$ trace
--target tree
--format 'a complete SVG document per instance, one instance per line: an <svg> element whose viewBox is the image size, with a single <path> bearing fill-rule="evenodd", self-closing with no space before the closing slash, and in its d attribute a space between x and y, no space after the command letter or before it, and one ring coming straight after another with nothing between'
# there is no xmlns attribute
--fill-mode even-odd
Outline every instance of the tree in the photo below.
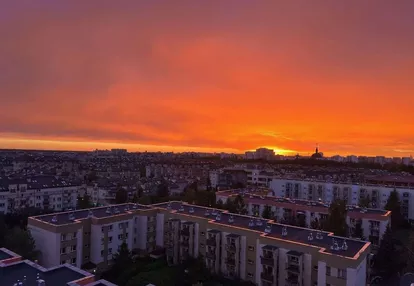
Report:
<svg viewBox="0 0 414 286"><path fill-rule="evenodd" d="M137 194L136 192L133 196L132 200L130 201L133 203L138 203L139 199L138 195Z"/></svg>
<svg viewBox="0 0 414 286"><path fill-rule="evenodd" d="M0 248L4 246L5 242L5 238L7 231L7 227L4 220L4 216L2 215L0 215Z"/></svg>
<svg viewBox="0 0 414 286"><path fill-rule="evenodd" d="M115 203L118 204L123 204L127 202L128 200L128 195L126 190L120 187L116 193L115 198Z"/></svg>
<svg viewBox="0 0 414 286"><path fill-rule="evenodd" d="M25 230L18 227L14 227L13 229L9 230L5 238L5 248L6 248L18 254L24 258L34 261L38 258L39 252L35 248L35 242L29 230Z"/></svg>
<svg viewBox="0 0 414 286"><path fill-rule="evenodd" d="M306 220L305 216L303 215L298 215L297 217L296 224L298 227L302 227L306 228L307 227Z"/></svg>
<svg viewBox="0 0 414 286"><path fill-rule="evenodd" d="M335 235L340 236L347 236L347 231L348 227L346 221L347 214L346 205L345 201L341 200L334 200L336 201L332 202L329 208L329 212L327 220L323 228L327 231L333 232Z"/></svg>
<svg viewBox="0 0 414 286"><path fill-rule="evenodd" d="M385 206L385 209L391 211L391 226L393 231L397 230L402 224L403 219L401 213L401 207L399 198L399 194L395 188L391 193Z"/></svg>
<svg viewBox="0 0 414 286"><path fill-rule="evenodd" d="M369 208L371 203L371 201L369 197L367 195L366 197L360 198L359 202L359 206L363 208Z"/></svg>
<svg viewBox="0 0 414 286"><path fill-rule="evenodd" d="M90 196L85 192L84 196L83 197L79 196L77 198L77 209L86 209L91 207L92 205L90 201Z"/></svg>
<svg viewBox="0 0 414 286"><path fill-rule="evenodd" d="M315 219L311 221L310 226L310 228L315 229L321 230L319 229L321 229L321 225L319 220L316 217Z"/></svg>
<svg viewBox="0 0 414 286"><path fill-rule="evenodd" d="M399 268L398 257L396 248L392 234L391 227L388 225L386 230L381 241L379 249L377 253L374 258L373 267L377 275L381 276L386 279L387 279L398 273Z"/></svg>
<svg viewBox="0 0 414 286"><path fill-rule="evenodd" d="M248 211L243 198L241 195L237 195L235 199L234 198L234 203L236 211L236 213L246 215Z"/></svg>
<svg viewBox="0 0 414 286"><path fill-rule="evenodd" d="M364 231L362 227L362 222L357 222L355 226L355 231L354 229L353 237L358 238L362 240L363 240L367 239L364 236Z"/></svg>
<svg viewBox="0 0 414 286"><path fill-rule="evenodd" d="M267 205L265 205L265 206L262 213L262 218L269 219L271 218L272 214L271 207Z"/></svg>
<svg viewBox="0 0 414 286"><path fill-rule="evenodd" d="M162 181L157 187L157 195L160 197L168 197L169 195L169 190L168 183L166 181Z"/></svg>
<svg viewBox="0 0 414 286"><path fill-rule="evenodd" d="M118 279L121 273L130 267L133 263L132 254L128 248L127 243L123 242L120 247L118 253L114 254L113 257L113 263L110 269L109 269L105 272L102 274L102 278L107 280L116 284L118 284Z"/></svg>

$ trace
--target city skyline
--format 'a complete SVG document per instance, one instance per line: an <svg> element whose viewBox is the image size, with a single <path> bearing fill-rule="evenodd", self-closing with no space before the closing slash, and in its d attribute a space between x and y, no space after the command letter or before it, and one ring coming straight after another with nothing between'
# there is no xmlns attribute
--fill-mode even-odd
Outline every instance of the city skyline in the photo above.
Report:
<svg viewBox="0 0 414 286"><path fill-rule="evenodd" d="M317 141L325 155L376 155L407 157L414 153L414 137L410 132L414 123L412 114L414 85L410 77L414 72L414 19L411 14L414 4L411 0L392 4L388 1L354 1L326 3L321 1L287 3L238 1L179 2L103 1L98 7L91 3L78 2L62 3L47 0L32 2L8 2L0 12L0 63L3 68L0 77L0 148L83 150L125 148L132 151L184 151L241 153L260 147L270 147L280 154L311 154Z"/></svg>

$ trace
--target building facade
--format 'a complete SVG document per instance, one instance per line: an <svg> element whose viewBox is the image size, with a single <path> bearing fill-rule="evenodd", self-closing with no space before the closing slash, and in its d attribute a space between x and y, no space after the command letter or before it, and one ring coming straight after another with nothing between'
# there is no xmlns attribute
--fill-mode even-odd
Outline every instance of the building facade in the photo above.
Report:
<svg viewBox="0 0 414 286"><path fill-rule="evenodd" d="M80 265L88 261L97 264L105 264L110 261L112 253L117 251L116 247L125 241L130 249L136 248L147 253L156 248L164 250L169 264L176 264L190 257L202 256L210 270L230 278L236 278L253 282L257 285L295 285L306 286L323 285L350 286L354 285L361 286L366 285L367 269L371 244L367 242L334 236L330 233L279 224L272 221L250 216L232 214L225 211L176 202L171 202L148 206L128 204L114 206L110 208L96 208L89 210L34 217L29 218L29 226L38 247L44 252L41 260L41 264L54 265L70 262Z"/></svg>
<svg viewBox="0 0 414 286"><path fill-rule="evenodd" d="M401 204L402 215L411 222L414 222L414 180L401 178L397 179L386 177L384 178L367 179L364 183L351 183L316 180L305 180L281 178L274 178L271 182L269 187L273 192L275 196L279 197L312 201L321 201L327 203L334 201L336 199L341 199L346 201L348 205L358 206L361 199L369 199L372 208L379 209L384 209L390 195L392 191L397 190Z"/></svg>

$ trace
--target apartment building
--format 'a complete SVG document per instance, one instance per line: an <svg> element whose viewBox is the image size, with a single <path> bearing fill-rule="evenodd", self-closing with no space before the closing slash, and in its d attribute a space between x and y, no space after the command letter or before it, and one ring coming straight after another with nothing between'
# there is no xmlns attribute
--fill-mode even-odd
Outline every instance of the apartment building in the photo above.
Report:
<svg viewBox="0 0 414 286"><path fill-rule="evenodd" d="M168 262L173 264L185 259L190 256L195 257L202 255L211 271L221 274L229 278L237 278L250 281L258 285L298 285L302 286L324 285L348 285L366 285L368 255L370 251L370 243L351 239L334 236L330 233L308 229L278 224L272 221L254 217L232 214L224 211L177 202L170 202L154 205L158 209L157 220L157 246L166 248Z"/></svg>
<svg viewBox="0 0 414 286"><path fill-rule="evenodd" d="M309 227L315 219L319 221L327 218L329 211L329 204L317 201L311 201L270 196L247 191L243 189L223 191L217 193L216 199L225 202L229 199L233 199L238 195L242 195L248 211L248 214L254 216L261 216L266 206L271 207L271 215L273 219L279 222L289 222L293 216L297 221L301 216ZM347 221L351 237L357 224L361 224L363 231L364 237L374 245L379 245L380 240L391 220L391 212L386 210L361 208L354 206L347 206Z"/></svg>
<svg viewBox="0 0 414 286"><path fill-rule="evenodd" d="M101 280L95 281L95 276L90 273L68 264L62 265L47 269L35 263L28 260L23 260L22 257L4 248L0 248L0 277L1 285L6 286L16 286L31 285L44 286L48 285L59 286L116 286L116 285L105 280Z"/></svg>
<svg viewBox="0 0 414 286"><path fill-rule="evenodd" d="M233 214L220 210L192 205L180 202L171 202L147 206L131 204L117 205L110 208L101 208L33 217L29 218L29 227L35 239L37 247L42 250L41 265L57 265L69 262L79 266L87 262L103 267L109 263L113 254L124 240L130 249L138 249L147 253L155 249L164 249L168 263L176 264L190 257L197 257L201 255L212 272L219 273L229 278L237 278L250 281L260 286L266 285L312 286L316 285L357 286L366 285L368 255L370 251L370 243L336 236L331 233L284 225L260 218Z"/></svg>
<svg viewBox="0 0 414 286"><path fill-rule="evenodd" d="M37 247L42 253L40 260L41 266L50 267L68 263L80 267L87 263L94 269L103 269L111 262L113 254L117 253L120 246L125 241L130 249L135 249L144 253L149 253L155 249L156 214L156 210L148 206L133 204L123 204L109 207L102 207L85 210L80 210L47 215L43 215L29 218L28 225Z"/></svg>
<svg viewBox="0 0 414 286"><path fill-rule="evenodd" d="M296 200L299 199L313 201L320 201L328 203L336 199L343 199L350 205L357 206L362 198L368 198L371 202L371 207L379 209L384 209L390 194L394 189L398 192L401 203L402 214L413 223L414 221L414 178L410 177L398 177L384 176L382 177L375 177L367 178L364 183L339 182L319 180L305 180L281 178L275 178L271 181L270 186L275 196L288 198Z"/></svg>
<svg viewBox="0 0 414 286"><path fill-rule="evenodd" d="M50 209L56 211L61 211L67 209L76 207L76 199L82 187L82 183L78 181L68 181L51 176L38 176L38 177L19 179L8 179L6 178L0 179L0 213L11 213L28 207L32 207L44 209Z"/></svg>

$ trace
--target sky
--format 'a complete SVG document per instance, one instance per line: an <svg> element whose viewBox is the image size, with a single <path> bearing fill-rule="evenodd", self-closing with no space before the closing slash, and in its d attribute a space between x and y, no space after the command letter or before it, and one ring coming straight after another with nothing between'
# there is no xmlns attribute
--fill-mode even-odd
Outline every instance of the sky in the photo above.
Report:
<svg viewBox="0 0 414 286"><path fill-rule="evenodd" d="M2 0L0 14L0 148L87 150L125 147L133 151L209 151L242 152L263 146L273 148L280 154L292 153L311 154L317 143L325 154L407 156L414 153L414 1L364 0L333 1L325 0L280 1L272 0L154 0L108 1Z"/></svg>

